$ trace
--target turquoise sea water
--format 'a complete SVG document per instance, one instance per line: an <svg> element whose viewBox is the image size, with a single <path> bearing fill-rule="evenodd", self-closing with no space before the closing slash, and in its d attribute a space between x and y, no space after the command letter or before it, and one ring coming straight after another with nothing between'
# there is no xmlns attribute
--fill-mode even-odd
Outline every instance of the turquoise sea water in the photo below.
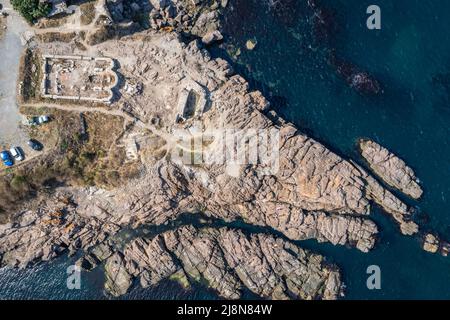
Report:
<svg viewBox="0 0 450 320"><path fill-rule="evenodd" d="M337 29L328 45L314 39L308 19L312 16L303 1L288 0L290 7L278 13L261 0L235 0L233 12L228 16L226 32L228 42L242 48L238 60L232 62L236 70L249 80L253 89L261 90L273 103L273 107L284 117L343 157L352 158L362 163L356 151L356 140L361 137L372 138L395 152L413 167L425 190L423 198L418 202L403 198L409 205L419 208L418 218L424 230L435 230L450 241L450 209L448 205L450 194L450 81L432 81L440 74L450 74L450 36L448 29L450 2L443 0L376 0L322 0L323 5L334 10ZM450 259L423 252L418 238L401 236L392 220L374 207L373 218L381 229L380 239L372 253L364 254L357 250L309 241L298 243L303 247L312 249L328 256L330 260L341 266L347 287L346 299L450 299ZM83 274L82 290L68 291L65 286L65 271L71 260L63 257L51 263L24 271L0 270L0 298L80 298L99 299L104 297L102 288L103 276L100 270ZM329 47L334 47L339 56L353 62L379 79L385 92L378 97L364 97L351 90L326 62ZM217 296L201 287L186 292L176 284L168 281L155 288L144 290L136 287L124 298L152 298L165 299L188 298L210 299ZM382 12L382 31L371 31L366 28L366 8L372 4L380 5ZM381 266L382 290L369 291L366 287L366 268L373 264ZM254 37L258 43L254 51L245 51L245 42ZM212 54L225 56L224 51L215 47Z"/></svg>

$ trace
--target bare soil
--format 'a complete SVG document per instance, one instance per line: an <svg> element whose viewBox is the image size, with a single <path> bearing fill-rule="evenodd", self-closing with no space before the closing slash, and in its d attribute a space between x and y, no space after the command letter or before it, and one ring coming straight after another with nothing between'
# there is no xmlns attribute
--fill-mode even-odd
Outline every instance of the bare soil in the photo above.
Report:
<svg viewBox="0 0 450 320"><path fill-rule="evenodd" d="M127 180L138 175L141 169L139 162L127 162L124 147L118 145L117 140L122 136L124 128L124 118L98 113L85 113L84 117L88 134L83 137L80 132L81 125L79 113L47 108L22 107L20 112L28 116L43 114L51 114L52 121L45 125L29 129L30 136L43 143L44 149L40 154L17 166L0 171L0 223L7 221L10 213L28 204L28 201L34 199L47 192L56 186L96 186L108 189L119 186Z"/></svg>

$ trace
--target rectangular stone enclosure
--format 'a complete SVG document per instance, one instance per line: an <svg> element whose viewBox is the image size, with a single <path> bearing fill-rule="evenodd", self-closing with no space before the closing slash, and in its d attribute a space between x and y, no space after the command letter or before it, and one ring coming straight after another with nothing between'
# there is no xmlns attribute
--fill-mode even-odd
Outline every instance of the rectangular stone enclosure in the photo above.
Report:
<svg viewBox="0 0 450 320"><path fill-rule="evenodd" d="M43 55L43 63L42 98L59 99L81 101L88 101L106 103L111 103L114 96L113 89L118 85L118 76L114 70L114 60L110 58L99 57L95 58L94 57L61 55Z"/></svg>

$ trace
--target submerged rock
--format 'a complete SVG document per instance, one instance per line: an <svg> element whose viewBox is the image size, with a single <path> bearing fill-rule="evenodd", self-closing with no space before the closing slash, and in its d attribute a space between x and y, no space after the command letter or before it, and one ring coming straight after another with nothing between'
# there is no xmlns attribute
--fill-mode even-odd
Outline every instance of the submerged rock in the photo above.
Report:
<svg viewBox="0 0 450 320"><path fill-rule="evenodd" d="M307 0L308 7L313 11L313 16L312 20L313 26L313 33L316 39L321 43L325 44L329 44L334 37L337 32L336 17L336 13L332 10L323 6L319 5L316 0Z"/></svg>
<svg viewBox="0 0 450 320"><path fill-rule="evenodd" d="M366 95L378 95L381 91L381 86L377 79L372 76L355 65L349 62L342 59L338 58L334 52L331 53L330 63L336 70L339 75L341 75L350 87L355 89L359 93Z"/></svg>
<svg viewBox="0 0 450 320"><path fill-rule="evenodd" d="M359 147L361 151L361 154L368 163L371 169L382 179L391 186L401 191L405 194L415 199L418 199L422 196L423 192L412 169L406 165L406 163L388 150L375 142L369 140L361 139L359 142Z"/></svg>

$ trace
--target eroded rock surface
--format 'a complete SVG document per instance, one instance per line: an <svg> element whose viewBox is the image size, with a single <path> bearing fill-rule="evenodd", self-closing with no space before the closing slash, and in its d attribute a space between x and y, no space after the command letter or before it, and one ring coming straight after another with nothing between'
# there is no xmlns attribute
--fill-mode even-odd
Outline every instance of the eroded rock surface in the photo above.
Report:
<svg viewBox="0 0 450 320"><path fill-rule="evenodd" d="M117 297L125 294L130 287L132 282L132 279L125 267L122 254L116 253L107 260L105 264L105 272L106 276L105 289L112 295Z"/></svg>
<svg viewBox="0 0 450 320"><path fill-rule="evenodd" d="M93 217L81 216L76 213L76 208L72 205L68 205L59 199L50 199L36 211L28 211L16 214L12 223L0 226L0 249L1 265L6 265L23 268L40 261L48 261L63 253L73 254L80 249L87 250L104 241L120 229L119 225Z"/></svg>
<svg viewBox="0 0 450 320"><path fill-rule="evenodd" d="M359 143L361 154L368 163L371 169L382 179L391 186L401 191L407 195L415 199L419 199L423 193L423 192L413 171L410 167L408 167L404 161L385 148L375 142L361 139Z"/></svg>
<svg viewBox="0 0 450 320"><path fill-rule="evenodd" d="M124 288L123 284L129 283L127 273L139 278L143 286L153 285L181 270L193 281L205 281L223 297L229 299L237 299L241 296L243 288L248 288L254 293L264 298L279 299L336 299L341 291L342 285L339 272L334 266L326 264L322 256L301 249L285 241L266 234L255 234L248 236L241 231L226 228L216 229L207 228L197 229L191 226L187 226L161 234L150 240L140 238L131 242L124 251L125 261L123 262L115 255L109 259L107 265L113 264L124 268L118 280L118 284L111 283L115 270L107 268L107 290L113 289L113 294L117 293L117 287Z"/></svg>

